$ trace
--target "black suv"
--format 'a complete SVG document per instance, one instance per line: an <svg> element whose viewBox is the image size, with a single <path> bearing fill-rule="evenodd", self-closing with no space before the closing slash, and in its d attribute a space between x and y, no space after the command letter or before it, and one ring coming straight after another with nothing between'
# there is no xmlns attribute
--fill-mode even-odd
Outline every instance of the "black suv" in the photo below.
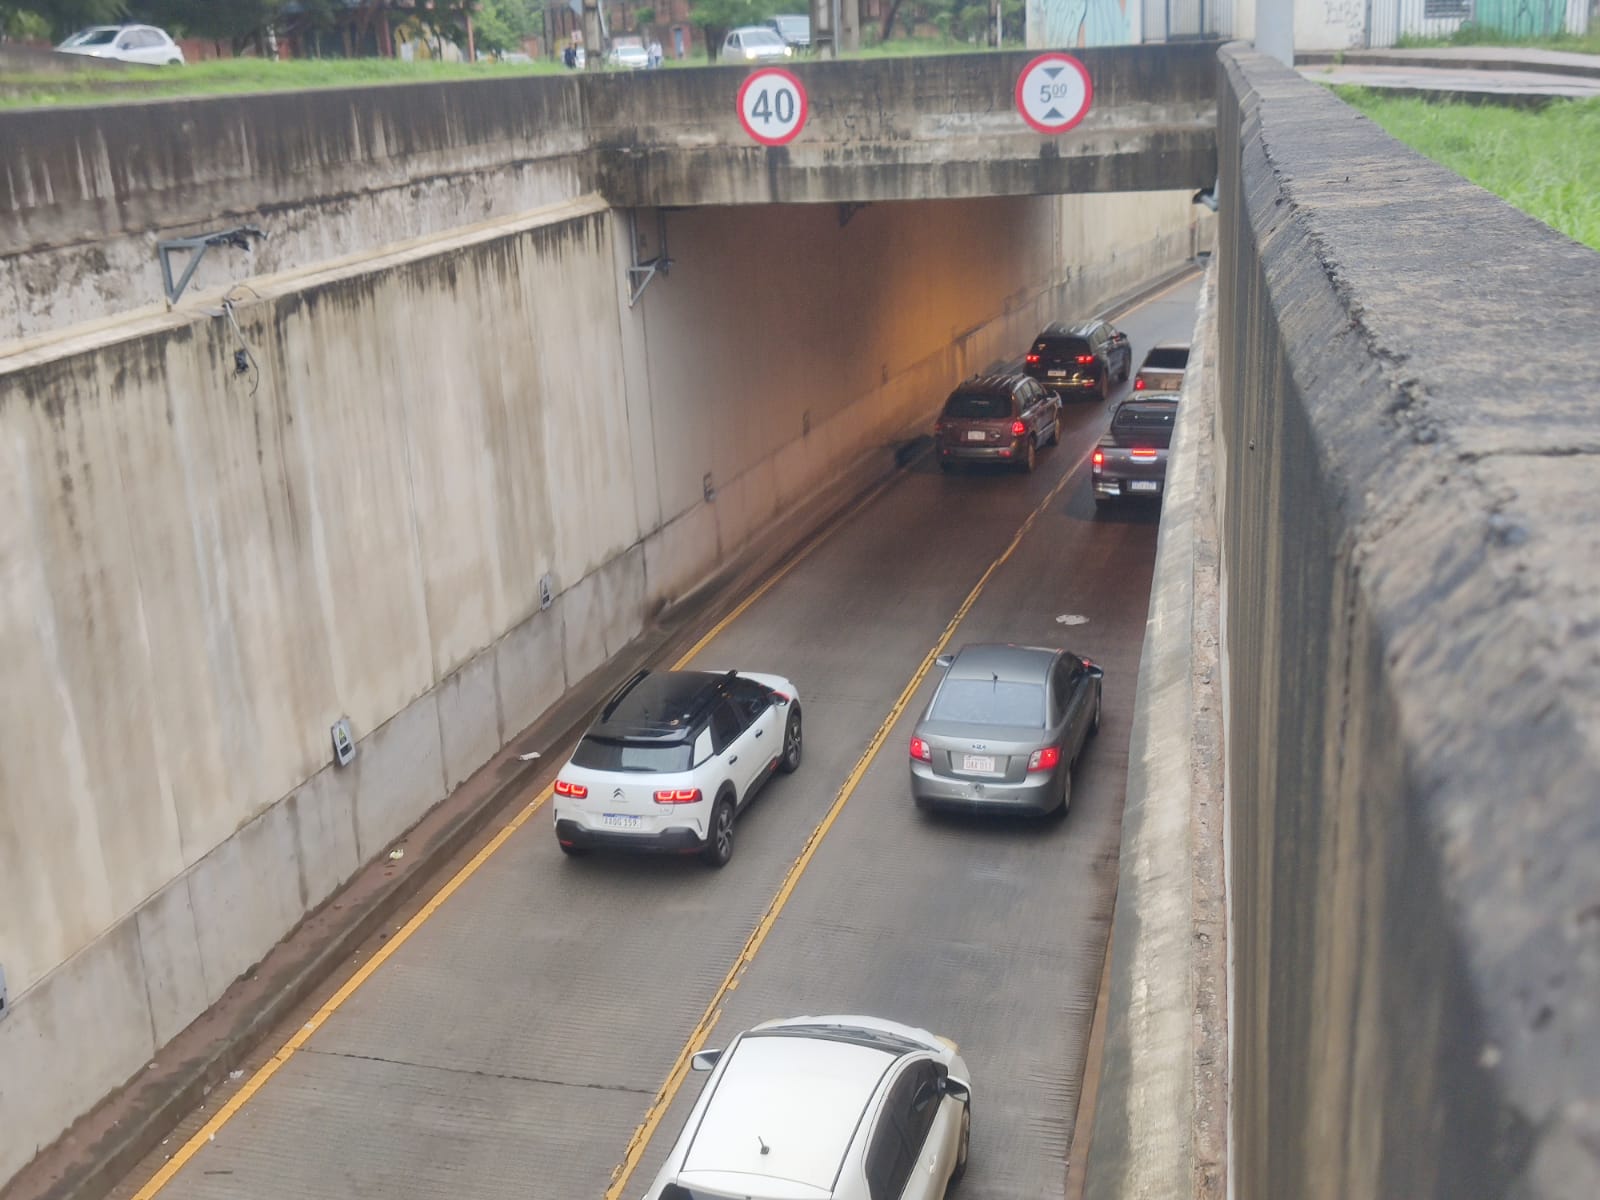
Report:
<svg viewBox="0 0 1600 1200"><path fill-rule="evenodd" d="M1096 395L1103 402L1108 399L1110 383L1126 381L1132 372L1132 350L1127 336L1108 322L1096 319L1075 325L1050 324L1037 336L1025 359L1025 372L1059 395Z"/></svg>
<svg viewBox="0 0 1600 1200"><path fill-rule="evenodd" d="M1038 446L1058 443L1060 400L1036 381L1020 374L976 376L959 385L947 400L935 427L937 453L941 468L948 471L959 461L992 461L1018 465L1025 471L1032 471Z"/></svg>

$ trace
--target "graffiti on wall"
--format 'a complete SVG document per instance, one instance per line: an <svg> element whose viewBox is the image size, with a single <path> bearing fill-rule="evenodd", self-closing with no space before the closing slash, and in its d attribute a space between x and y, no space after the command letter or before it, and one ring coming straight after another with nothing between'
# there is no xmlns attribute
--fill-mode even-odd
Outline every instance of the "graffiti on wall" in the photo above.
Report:
<svg viewBox="0 0 1600 1200"><path fill-rule="evenodd" d="M1137 0L1028 0L1027 15L1028 45L1040 47L1063 48L1127 44L1132 41L1132 31L1127 6Z"/></svg>

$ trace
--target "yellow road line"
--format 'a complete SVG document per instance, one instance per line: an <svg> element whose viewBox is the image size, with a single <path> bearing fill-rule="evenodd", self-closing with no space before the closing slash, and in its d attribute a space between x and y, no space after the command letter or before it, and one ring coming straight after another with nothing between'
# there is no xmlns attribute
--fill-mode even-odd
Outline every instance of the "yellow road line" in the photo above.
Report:
<svg viewBox="0 0 1600 1200"><path fill-rule="evenodd" d="M551 786L546 786L428 901L425 905L305 1023L242 1086L214 1116L194 1135L133 1195L132 1200L152 1200L197 1152L300 1050L320 1027L456 892L552 796ZM862 496L858 501L825 525L784 564L709 630L672 667L679 670L800 563L833 532L903 476L898 473Z"/></svg>
<svg viewBox="0 0 1600 1200"><path fill-rule="evenodd" d="M134 1196L132 1200L151 1200L177 1173L310 1038L360 986L410 938L483 864L549 799L552 790L547 786L467 863L308 1020L280 1048L197 1133L188 1140Z"/></svg>
<svg viewBox="0 0 1600 1200"><path fill-rule="evenodd" d="M719 1018L723 1003L767 937L821 843L864 776L933 665L994 575L1011 557L1033 524L1049 507L1070 480L1076 477L1085 457L1064 473L1037 507L1025 519L1004 551L989 565L963 601L896 700L838 792L832 806L812 832L760 920L714 994L629 1143L624 1159L615 1170L604 1200L618 1200L628 1184L658 1126L686 1077L693 1055L701 1050Z"/></svg>

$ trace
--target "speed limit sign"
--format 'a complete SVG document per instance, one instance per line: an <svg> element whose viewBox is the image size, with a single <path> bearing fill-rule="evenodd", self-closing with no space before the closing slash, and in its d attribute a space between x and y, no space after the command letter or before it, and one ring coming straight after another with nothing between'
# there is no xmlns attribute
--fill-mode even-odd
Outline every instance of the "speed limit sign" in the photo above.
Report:
<svg viewBox="0 0 1600 1200"><path fill-rule="evenodd" d="M746 132L757 142L770 146L781 146L793 140L804 127L808 111L808 102L804 87L792 73L778 68L766 68L752 73L740 87L737 99L739 118Z"/></svg>
<svg viewBox="0 0 1600 1200"><path fill-rule="evenodd" d="M1067 132L1083 120L1091 105L1093 93L1092 83L1087 70L1079 60L1065 53L1053 52L1037 56L1022 71L1016 84L1016 105L1024 121L1039 132L1051 135Z"/></svg>

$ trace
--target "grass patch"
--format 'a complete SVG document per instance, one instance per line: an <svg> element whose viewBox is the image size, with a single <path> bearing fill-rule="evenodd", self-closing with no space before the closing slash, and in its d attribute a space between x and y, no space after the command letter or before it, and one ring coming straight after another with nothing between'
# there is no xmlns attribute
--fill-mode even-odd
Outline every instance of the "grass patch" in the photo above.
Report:
<svg viewBox="0 0 1600 1200"><path fill-rule="evenodd" d="M1375 89L1344 87L1334 89L1344 100L1374 120L1396 138L1577 241L1600 251L1600 100L1555 101L1541 110L1460 103L1435 103L1419 99L1387 97Z"/></svg>
<svg viewBox="0 0 1600 1200"><path fill-rule="evenodd" d="M1468 23L1461 26L1451 36L1429 38L1402 34L1395 42L1396 49L1413 49L1447 47L1490 47L1544 49L1600 55L1600 28L1595 28L1583 35L1560 34L1537 38L1517 37L1494 29L1478 27Z"/></svg>
<svg viewBox="0 0 1600 1200"><path fill-rule="evenodd" d="M245 58L202 62L184 67L157 67L8 74L0 84L0 107L11 108L47 105L94 104L183 96L201 96L304 89L397 84L562 72L560 64L544 62L505 64L496 62L466 63L423 62L413 63L387 59L309 60L283 61Z"/></svg>

